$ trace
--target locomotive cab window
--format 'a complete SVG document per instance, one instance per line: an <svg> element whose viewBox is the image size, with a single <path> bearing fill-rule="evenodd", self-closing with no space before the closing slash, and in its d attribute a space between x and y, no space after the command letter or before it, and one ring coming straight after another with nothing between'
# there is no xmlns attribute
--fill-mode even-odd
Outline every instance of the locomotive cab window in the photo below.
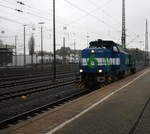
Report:
<svg viewBox="0 0 150 134"><path fill-rule="evenodd" d="M117 47L115 46L113 46L113 52L119 52Z"/></svg>

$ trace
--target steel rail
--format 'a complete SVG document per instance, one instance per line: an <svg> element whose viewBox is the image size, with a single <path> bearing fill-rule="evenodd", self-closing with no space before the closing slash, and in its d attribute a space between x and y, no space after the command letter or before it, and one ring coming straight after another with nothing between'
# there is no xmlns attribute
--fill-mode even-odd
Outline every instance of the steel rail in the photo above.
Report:
<svg viewBox="0 0 150 134"><path fill-rule="evenodd" d="M40 77L28 78L15 81L8 81L0 83L0 88L5 88L19 85L30 84L31 82L34 83L39 82L52 80L52 76L44 76ZM66 73L64 74L58 74L57 77L60 78L71 76L75 73L67 73L69 74Z"/></svg>
<svg viewBox="0 0 150 134"><path fill-rule="evenodd" d="M14 91L2 94L0 97L0 101L2 101L15 98L20 97L25 95L29 95L35 93L48 90L59 87L67 85L74 83L74 78L72 79L68 78L70 79L66 81L60 81L54 82L50 84L46 85L42 86L44 85L40 86L39 87L39 84L37 88L33 87L24 89L22 90Z"/></svg>
<svg viewBox="0 0 150 134"><path fill-rule="evenodd" d="M34 74L30 73L32 74L25 74L27 75L22 74L18 76L4 76L6 77L2 76L0 78L0 83L4 81L9 81L21 79L30 78L40 77L44 76L48 76L52 75L52 72L43 72L45 73L40 73ZM57 73L59 74L72 73L74 72L68 71L63 71L65 72L60 71L60 72Z"/></svg>
<svg viewBox="0 0 150 134"><path fill-rule="evenodd" d="M51 107L66 101L74 98L77 97L84 95L90 92L90 90L88 89L83 89L85 90L80 90L80 92L77 92L73 94L66 96L60 99L49 103L39 107L33 109L17 115L4 120L0 121L0 126L3 127L13 122L13 121L17 121L16 120L24 118L28 116L36 113L42 110L49 108L51 108Z"/></svg>

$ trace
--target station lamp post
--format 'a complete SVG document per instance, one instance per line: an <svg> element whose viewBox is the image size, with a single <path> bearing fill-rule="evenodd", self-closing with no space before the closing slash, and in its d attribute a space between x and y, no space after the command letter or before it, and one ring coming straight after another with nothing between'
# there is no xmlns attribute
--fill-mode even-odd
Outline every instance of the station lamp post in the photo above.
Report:
<svg viewBox="0 0 150 134"><path fill-rule="evenodd" d="M4 64L5 60L5 55L2 54L2 66L5 66L5 62ZM3 30L1 30L1 34L5 34L5 31ZM5 53L4 52L4 54L5 54Z"/></svg>
<svg viewBox="0 0 150 134"><path fill-rule="evenodd" d="M26 33L26 25L24 25L24 33L23 31L24 35L24 67L26 64L26 38L25 33L26 35L25 31Z"/></svg>
<svg viewBox="0 0 150 134"><path fill-rule="evenodd" d="M88 32L86 37L87 39L87 49L89 45L89 39L90 37Z"/></svg>
<svg viewBox="0 0 150 134"><path fill-rule="evenodd" d="M55 0L53 0L53 79L55 82L56 78L56 40L55 33L56 35L55 30Z"/></svg>
<svg viewBox="0 0 150 134"><path fill-rule="evenodd" d="M41 58L42 69L43 71L43 26L42 26L44 23L45 22L38 22L40 23L37 23L41 25Z"/></svg>
<svg viewBox="0 0 150 134"><path fill-rule="evenodd" d="M149 53L148 48L149 50L148 45L148 19L146 19L146 25L145 38L145 65L146 67L149 63L148 59Z"/></svg>
<svg viewBox="0 0 150 134"><path fill-rule="evenodd" d="M66 64L66 41L65 34L65 30L67 30L67 27L65 25L63 28L64 33L63 42L63 64Z"/></svg>
<svg viewBox="0 0 150 134"><path fill-rule="evenodd" d="M17 34L15 37L15 66L17 66Z"/></svg>
<svg viewBox="0 0 150 134"><path fill-rule="evenodd" d="M74 46L74 64L76 61L76 51L75 53L76 49L76 42L75 37L75 33L73 33L74 37L74 44L73 42Z"/></svg>

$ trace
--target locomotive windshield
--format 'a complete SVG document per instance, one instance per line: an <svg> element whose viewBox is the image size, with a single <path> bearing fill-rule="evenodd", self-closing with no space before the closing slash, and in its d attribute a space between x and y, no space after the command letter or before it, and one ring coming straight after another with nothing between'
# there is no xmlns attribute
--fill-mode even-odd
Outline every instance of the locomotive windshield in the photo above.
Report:
<svg viewBox="0 0 150 134"><path fill-rule="evenodd" d="M102 40L98 39L100 40L90 42L90 48L99 48L112 49L114 45L115 47L117 44L112 41L106 41Z"/></svg>

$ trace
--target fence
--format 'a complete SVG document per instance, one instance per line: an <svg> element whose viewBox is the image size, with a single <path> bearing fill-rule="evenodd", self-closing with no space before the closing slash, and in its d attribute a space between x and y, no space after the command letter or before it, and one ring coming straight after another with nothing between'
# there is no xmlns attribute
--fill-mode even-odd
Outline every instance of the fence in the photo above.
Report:
<svg viewBox="0 0 150 134"><path fill-rule="evenodd" d="M51 54L50 56L48 55L43 56L43 65L41 61L41 56L33 55L33 64L32 61L32 56L28 55L26 55L26 62L24 65L24 55L12 55L12 61L6 64L1 64L0 67L0 75L5 74L11 74L25 73L39 72L48 71L53 72L53 57ZM62 71L73 71L73 72L78 70L79 66L78 62L74 62L74 57L66 57L66 61L67 61L64 65L63 60L63 58L57 55L56 58L56 70L57 72Z"/></svg>
<svg viewBox="0 0 150 134"><path fill-rule="evenodd" d="M8 64L8 66L21 66L35 64L40 64L41 62L41 56L33 55L33 64L32 61L32 56L28 55L27 54L25 60L26 58L26 63L24 63L24 56L22 55L13 55L12 60L13 58L12 63ZM44 64L49 63L52 61L52 57L48 56L44 56L43 58L43 62Z"/></svg>
<svg viewBox="0 0 150 134"><path fill-rule="evenodd" d="M12 58L11 62L6 63L5 61L5 64L0 64L0 67L7 67L20 66L31 65L40 64L42 63L41 56L35 55L33 55L33 64L32 61L32 56L30 55L26 55L25 58L25 64L24 61L24 55L12 55L12 57L10 58ZM73 63L79 63L79 56L74 57L72 56L68 56L68 58L67 56L65 60L67 61L64 63L68 64ZM53 63L53 56L51 55L44 55L43 58L43 64L46 64ZM63 64L64 60L63 62L63 57L56 55L56 63L59 64Z"/></svg>

